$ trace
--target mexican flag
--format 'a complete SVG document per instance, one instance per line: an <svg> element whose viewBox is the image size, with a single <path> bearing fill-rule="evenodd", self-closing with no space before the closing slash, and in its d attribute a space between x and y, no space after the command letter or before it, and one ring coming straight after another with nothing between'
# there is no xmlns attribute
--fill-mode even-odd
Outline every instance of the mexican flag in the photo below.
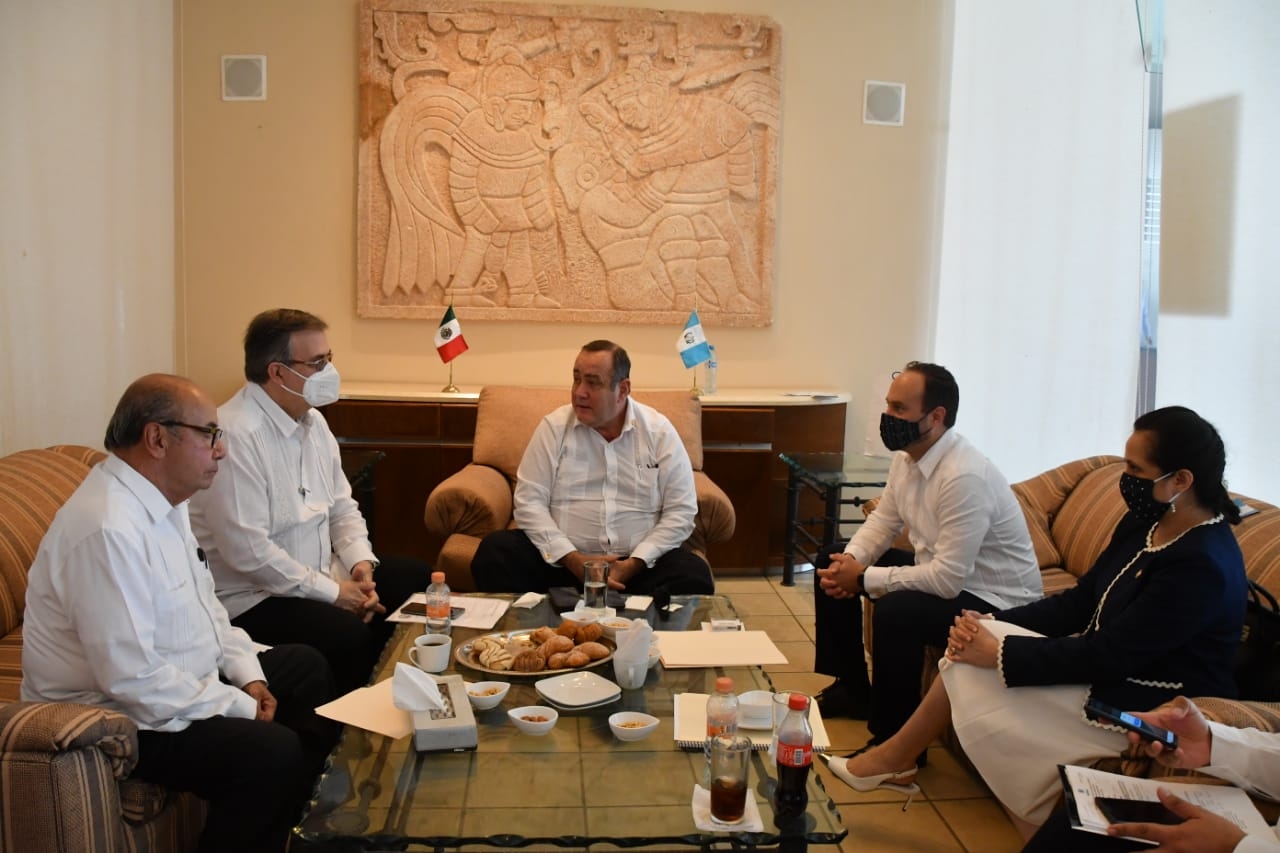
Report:
<svg viewBox="0 0 1280 853"><path fill-rule="evenodd" d="M463 335L460 325L454 313L453 306L450 305L442 317L438 328L436 332L434 342L442 362L447 363L469 349Z"/></svg>

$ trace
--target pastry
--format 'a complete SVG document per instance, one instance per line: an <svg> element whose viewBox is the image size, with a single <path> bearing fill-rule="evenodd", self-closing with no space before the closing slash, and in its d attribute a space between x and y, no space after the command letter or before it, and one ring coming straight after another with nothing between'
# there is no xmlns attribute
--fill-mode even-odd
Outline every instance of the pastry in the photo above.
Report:
<svg viewBox="0 0 1280 853"><path fill-rule="evenodd" d="M567 637L553 633L552 636L538 647L538 651L546 657L559 652L567 652L575 646L573 640Z"/></svg>
<svg viewBox="0 0 1280 853"><path fill-rule="evenodd" d="M546 659L535 650L529 650L516 655L511 664L511 670L518 672L537 672L546 668Z"/></svg>
<svg viewBox="0 0 1280 853"><path fill-rule="evenodd" d="M588 656L589 660L599 660L608 656L610 650L604 645L597 642L587 642L577 645L574 649L575 652L580 652Z"/></svg>
<svg viewBox="0 0 1280 853"><path fill-rule="evenodd" d="M564 621L555 630L556 633L573 639L576 635L576 632L579 626L579 623L568 621Z"/></svg>
<svg viewBox="0 0 1280 853"><path fill-rule="evenodd" d="M566 662L570 652L557 652L547 657L547 668L553 670L567 668L568 666Z"/></svg>
<svg viewBox="0 0 1280 853"><path fill-rule="evenodd" d="M531 632L530 637L533 641L540 644L544 643L553 636L558 636L553 628L547 626L543 626L537 628Z"/></svg>
<svg viewBox="0 0 1280 853"><path fill-rule="evenodd" d="M505 641L499 639L494 637L484 636L486 637L480 637L473 641L472 646L473 654L478 657L487 649L492 648L505 648Z"/></svg>
<svg viewBox="0 0 1280 853"><path fill-rule="evenodd" d="M596 623L589 623L578 627L575 633L575 640L579 644L595 641L599 639L604 633L602 626Z"/></svg>
<svg viewBox="0 0 1280 853"><path fill-rule="evenodd" d="M511 669L513 662L513 656L504 648L495 648L491 646L485 649L480 655L479 659L481 664L490 669L498 671L505 671Z"/></svg>
<svg viewBox="0 0 1280 853"><path fill-rule="evenodd" d="M584 666L591 661L591 658L585 653L576 648L567 654L564 664L566 667L573 668Z"/></svg>

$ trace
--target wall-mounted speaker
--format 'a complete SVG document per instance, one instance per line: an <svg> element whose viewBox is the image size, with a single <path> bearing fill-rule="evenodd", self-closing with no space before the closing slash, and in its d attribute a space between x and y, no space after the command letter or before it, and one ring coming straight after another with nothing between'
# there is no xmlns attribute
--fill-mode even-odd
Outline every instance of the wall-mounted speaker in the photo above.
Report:
<svg viewBox="0 0 1280 853"><path fill-rule="evenodd" d="M868 80L865 84L864 93L864 109L863 120L865 124L900 126L904 125L905 105L905 84L900 83Z"/></svg>
<svg viewBox="0 0 1280 853"><path fill-rule="evenodd" d="M223 55L221 59L222 69L222 101L236 101L249 100L256 101L267 100L267 59L265 55Z"/></svg>

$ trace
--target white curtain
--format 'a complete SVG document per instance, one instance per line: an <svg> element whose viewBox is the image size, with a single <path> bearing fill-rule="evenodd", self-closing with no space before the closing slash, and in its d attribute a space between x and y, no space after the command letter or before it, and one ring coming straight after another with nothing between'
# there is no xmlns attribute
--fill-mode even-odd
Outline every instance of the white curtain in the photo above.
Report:
<svg viewBox="0 0 1280 853"><path fill-rule="evenodd" d="M0 454L66 441L100 446L107 419L125 386L142 373L173 370L175 330L174 289L174 21L172 0L48 0L0 3Z"/></svg>
<svg viewBox="0 0 1280 853"><path fill-rule="evenodd" d="M1067 4L1027 3L1023 0L963 0L957 2L935 358L954 372L962 390L957 426L1015 482L1074 458L1099 453L1121 453L1133 419L1137 369L1139 240L1144 77L1134 6L1112 0L1084 0Z"/></svg>

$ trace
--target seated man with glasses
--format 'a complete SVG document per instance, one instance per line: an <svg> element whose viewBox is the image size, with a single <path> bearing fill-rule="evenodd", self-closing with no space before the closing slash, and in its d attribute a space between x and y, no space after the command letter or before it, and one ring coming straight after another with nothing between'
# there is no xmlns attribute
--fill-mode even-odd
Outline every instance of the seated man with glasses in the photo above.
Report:
<svg viewBox="0 0 1280 853"><path fill-rule="evenodd" d="M373 553L365 521L342 469L338 445L318 407L338 400L340 379L332 360L323 319L297 309L272 309L253 318L244 337L246 385L217 410L229 447L222 476L192 501L191 525L207 553L219 597L236 624L261 643L303 642L318 648L333 665L339 688L345 692L363 684L394 626L383 617L428 584L430 569L424 562L406 558L378 559Z"/></svg>

